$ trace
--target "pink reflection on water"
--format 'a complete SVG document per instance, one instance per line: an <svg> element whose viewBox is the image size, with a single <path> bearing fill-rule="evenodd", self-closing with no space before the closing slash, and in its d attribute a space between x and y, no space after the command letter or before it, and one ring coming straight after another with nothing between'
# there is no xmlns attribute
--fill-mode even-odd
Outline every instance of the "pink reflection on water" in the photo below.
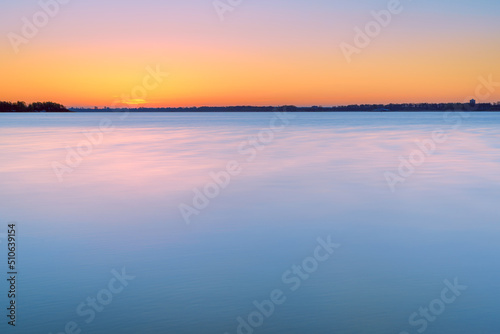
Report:
<svg viewBox="0 0 500 334"><path fill-rule="evenodd" d="M230 193L253 198L284 199L288 204L308 202L325 203L329 201L345 207L355 207L362 203L377 201L377 196L390 196L383 174L387 171L397 172L400 156L407 157L418 148L414 141L429 139L434 128L396 130L392 129L360 128L291 127L276 135L274 140L260 150L254 161L248 161L249 155L241 154L237 148L251 136L258 134L260 128L244 127L167 127L125 127L104 135L103 143L93 147L93 151L71 173L65 174L63 182L59 182L52 167L54 161L65 163L67 151L65 147L75 147L85 138L79 128L56 127L6 128L0 135L0 148L4 158L0 168L1 201L19 209L27 206L36 213L52 211L56 202L61 212L81 212L89 209L101 214L109 210L149 210L149 205L160 211L162 206L172 208L182 201L191 200L193 187L201 188L210 181L209 172L223 170L229 160L237 160L243 168L243 172L233 180L222 200L229 200ZM453 131L447 142L437 145L435 154L431 155L400 188L401 196L415 196L428 191L451 194L458 189L477 188L500 184L500 150L493 141L499 138L498 133L485 136L477 132Z"/></svg>

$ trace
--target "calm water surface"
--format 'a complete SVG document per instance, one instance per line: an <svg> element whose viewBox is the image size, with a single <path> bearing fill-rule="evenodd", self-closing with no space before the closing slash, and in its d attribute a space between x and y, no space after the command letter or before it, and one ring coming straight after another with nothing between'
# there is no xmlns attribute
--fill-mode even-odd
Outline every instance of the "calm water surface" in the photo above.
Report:
<svg viewBox="0 0 500 334"><path fill-rule="evenodd" d="M18 286L18 333L64 333L66 324L74 321L84 333L176 333L319 333L458 333L497 334L500 329L500 262L500 113L475 113L463 116L438 113L298 113L281 129L271 130L270 125L283 126L273 113L141 114L100 113L96 114L32 115L0 115L0 233L5 233L7 221L18 222L19 281ZM193 206L194 194L213 182L211 175L225 171L229 161L237 162L241 169L224 189L211 189L216 195L185 222L178 206ZM284 295L269 316L260 317L254 301L263 302L278 288ZM312 260L320 238L341 244L325 262ZM114 270L136 277L119 293L106 294ZM411 157L419 163L391 189L385 176L401 176L398 168ZM444 304L441 292L456 279L465 287L456 294L449 290ZM5 264L6 234L0 234L0 261ZM0 283L2 310L6 309L7 282ZM91 311L87 298L100 298L99 311ZM435 130L447 138L430 146ZM433 154L424 154L416 142L425 142ZM81 147L84 156L68 158L68 153ZM2 311L1 333L7 332L6 311ZM99 123L114 127L100 132Z"/></svg>

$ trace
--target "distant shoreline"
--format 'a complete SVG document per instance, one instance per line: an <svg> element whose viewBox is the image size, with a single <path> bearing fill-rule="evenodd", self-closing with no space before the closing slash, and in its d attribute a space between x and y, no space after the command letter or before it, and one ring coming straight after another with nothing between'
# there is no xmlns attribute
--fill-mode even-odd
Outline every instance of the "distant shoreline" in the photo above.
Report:
<svg viewBox="0 0 500 334"><path fill-rule="evenodd" d="M96 107L92 108L67 108L59 104L51 102L38 102L28 105L23 102L0 102L0 113L7 112L13 112L17 113L22 112L34 113L53 112L74 112L81 113L118 112L151 113L158 112L162 113L169 112L272 112L280 111L293 112L439 112L454 111L461 112L465 111L470 112L496 112L500 111L500 103L477 103L473 100L469 103L423 103L415 104L411 103L397 104L368 104L326 107L319 106L303 107L299 107L291 105L277 106L241 106L209 107L205 106L199 107L179 107L147 108L143 107L135 108L100 108Z"/></svg>
<svg viewBox="0 0 500 334"><path fill-rule="evenodd" d="M223 107L193 107L187 108L183 107L175 108L103 108L99 109L85 108L68 108L73 112L85 112L89 113L108 112L132 112L136 113L147 112L151 113L186 112L204 113L217 112L274 112L278 111L295 112L446 112L444 111L496 112L500 111L500 104L478 104L474 105L468 104L408 104L404 105L354 105L334 107L307 107L285 106L274 107L274 106L263 107L245 106Z"/></svg>
<svg viewBox="0 0 500 334"><path fill-rule="evenodd" d="M273 112L277 111L298 112L431 112L454 111L500 111L500 102L496 104L488 103L476 103L474 100L469 103L421 103L415 104L411 103L397 104L367 104L324 107L320 106L302 107L298 107L293 105L271 106L241 106L209 107L205 106L199 107L180 107L174 108L170 107L156 108L93 108L69 108L70 111L77 112L121 112L125 111L132 112Z"/></svg>

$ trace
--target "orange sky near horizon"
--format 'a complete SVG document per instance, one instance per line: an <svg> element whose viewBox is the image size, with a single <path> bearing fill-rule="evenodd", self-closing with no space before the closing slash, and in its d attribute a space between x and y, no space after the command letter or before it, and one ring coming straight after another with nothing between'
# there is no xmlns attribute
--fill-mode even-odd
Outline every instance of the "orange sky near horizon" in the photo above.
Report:
<svg viewBox="0 0 500 334"><path fill-rule="evenodd" d="M15 101L54 101L69 107L94 107L132 106L159 107L253 105L278 105L291 104L301 106L373 103L432 102L461 102L474 97L481 102L500 102L500 86L485 99L475 96L480 77L491 76L500 82L500 45L496 42L499 24L488 15L479 13L464 18L463 13L448 14L445 18L438 12L430 13L416 3L407 4L404 11L393 18L390 24L348 63L339 46L342 41L354 45L355 28L373 20L370 10L384 10L387 6L385 1L362 0L357 6L345 4L345 13L337 12L339 7L319 1L315 8L304 8L300 1L292 1L286 9L277 5L264 7L264 2L246 3L225 14L228 18L221 22L212 6L199 0L189 0L190 5L200 4L196 12L186 5L152 2L139 10L126 2L114 16L101 11L110 6L92 0L85 4L73 2L61 8L58 14L16 53L6 37L0 44L0 100ZM0 33L20 32L22 24L21 17L37 11L36 1L20 1L25 5L12 8L12 18L0 24ZM158 67L169 75L151 89L142 89L149 68ZM167 14L165 18L156 12L160 7Z"/></svg>

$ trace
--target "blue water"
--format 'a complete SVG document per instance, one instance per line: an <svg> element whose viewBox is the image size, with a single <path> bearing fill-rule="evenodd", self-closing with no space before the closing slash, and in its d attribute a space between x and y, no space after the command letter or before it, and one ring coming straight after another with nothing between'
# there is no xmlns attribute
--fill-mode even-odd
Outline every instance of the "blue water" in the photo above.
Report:
<svg viewBox="0 0 500 334"><path fill-rule="evenodd" d="M1 332L46 333L74 333L219 333L370 333L499 333L500 273L498 258L500 246L500 113L445 114L441 113L298 113L278 118L274 113L152 114L97 113L93 114L0 114L0 273L6 275L6 242L7 222L17 222L18 236L17 328L7 326L7 281L0 283ZM211 175L226 175L228 162L236 163L240 172L223 181L199 210L192 205L196 190L202 192L213 181ZM109 292L114 270L132 276L119 293ZM337 244L332 254L320 247L322 262L313 257L320 244L318 238ZM411 158L422 158L404 178L399 171L400 163ZM273 292L281 292L279 300L264 313L254 305L270 299ZM462 288L456 295L449 288L444 295L451 303L443 303L442 291L456 280ZM184 219L180 207L183 203L198 212ZM88 150L69 161L67 153L80 147ZM390 187L387 174L405 179ZM95 310L86 303L99 295ZM415 141L429 144L425 153ZM431 306L427 318L418 312ZM435 131L442 135L438 143L432 138ZM99 129L99 124L113 127Z"/></svg>

